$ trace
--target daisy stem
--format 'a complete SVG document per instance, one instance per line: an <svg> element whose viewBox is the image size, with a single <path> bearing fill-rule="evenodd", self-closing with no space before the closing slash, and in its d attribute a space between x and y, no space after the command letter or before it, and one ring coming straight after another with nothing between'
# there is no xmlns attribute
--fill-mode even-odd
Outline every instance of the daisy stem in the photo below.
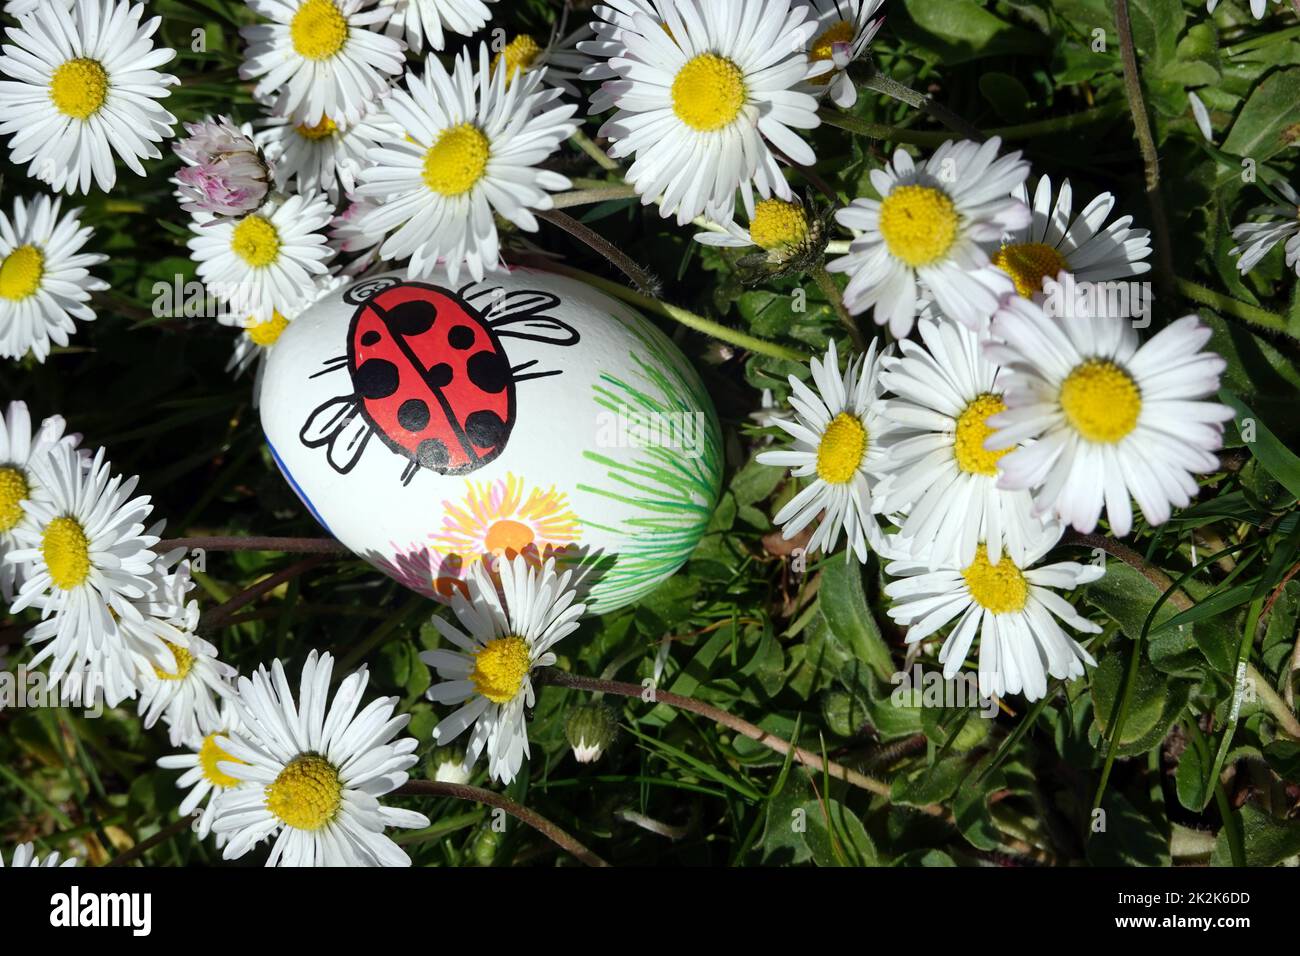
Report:
<svg viewBox="0 0 1300 956"><path fill-rule="evenodd" d="M1171 291L1174 281L1171 238L1167 219L1161 196L1159 158L1142 90L1128 7L1128 0L1113 0L1114 13L1119 41L1126 95L1145 169L1145 185L1152 221L1158 266L1157 275L1165 291Z"/></svg>
<svg viewBox="0 0 1300 956"><path fill-rule="evenodd" d="M849 312L844 303L842 294L838 286L823 264L819 264L812 271L812 275L817 285L832 306L849 335L855 349L861 353L866 351L867 344L856 320Z"/></svg>
<svg viewBox="0 0 1300 956"><path fill-rule="evenodd" d="M239 536L202 536L163 539L153 549L160 554L178 548L219 552L234 551L255 551L314 554L347 554L349 549L333 538L310 538Z"/></svg>
<svg viewBox="0 0 1300 956"><path fill-rule="evenodd" d="M928 114L939 122L963 136L976 141L982 141L988 137L980 130L927 94L912 89L873 68L871 73L863 82L865 88L905 103Z"/></svg>
<svg viewBox="0 0 1300 956"><path fill-rule="evenodd" d="M552 842L589 867L609 867L608 863L564 830L546 818L499 793L476 787L454 783L430 781L409 781L393 792L400 795L412 795L445 797L476 802L502 810L536 830Z"/></svg>
<svg viewBox="0 0 1300 956"><path fill-rule="evenodd" d="M579 269L548 261L541 268L574 278L654 314L669 318L699 332L740 348L772 357L800 363L807 362L807 356L800 352L772 342L740 332L686 310Z"/></svg>
<svg viewBox="0 0 1300 956"><path fill-rule="evenodd" d="M616 200L635 198L637 194L633 186L625 184L610 184L597 188L581 189L559 194L552 195L553 209L558 210L578 206L587 205Z"/></svg>
<svg viewBox="0 0 1300 956"><path fill-rule="evenodd" d="M732 714L722 709L693 698L656 689L651 702L695 713L724 726L782 755L792 754L795 760L817 772L823 773L884 798L890 799L891 788L888 784L821 757ZM585 677L546 667L536 673L538 682L574 689L639 699L646 692L643 685ZM934 805L921 809L932 816L947 816L942 807Z"/></svg>
<svg viewBox="0 0 1300 956"><path fill-rule="evenodd" d="M198 814L192 813L182 817L170 825L160 830L152 836L140 842L116 856L103 865L107 867L120 867L132 862L154 847L188 830Z"/></svg>
<svg viewBox="0 0 1300 956"><path fill-rule="evenodd" d="M234 613L288 581L308 571L327 560L328 554L315 554L266 577L235 595L203 616L204 629L216 628L225 624Z"/></svg>
<svg viewBox="0 0 1300 956"><path fill-rule="evenodd" d="M1175 283L1178 292L1188 299L1267 330L1291 334L1284 317L1276 313L1237 300L1185 279L1176 278Z"/></svg>
<svg viewBox="0 0 1300 956"><path fill-rule="evenodd" d="M620 168L618 162L613 159L592 140L580 127L574 133L571 138L574 143L603 169L609 172L619 172Z"/></svg>
<svg viewBox="0 0 1300 956"><path fill-rule="evenodd" d="M559 227L601 255L622 272L643 292L653 296L657 283L653 278L628 256L603 237L582 223L562 212L556 210L536 212L538 217Z"/></svg>

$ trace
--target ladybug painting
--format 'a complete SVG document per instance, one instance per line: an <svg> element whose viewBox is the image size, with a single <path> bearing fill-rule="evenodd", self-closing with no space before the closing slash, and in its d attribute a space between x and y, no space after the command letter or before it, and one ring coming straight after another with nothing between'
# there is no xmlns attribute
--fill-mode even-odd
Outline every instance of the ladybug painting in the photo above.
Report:
<svg viewBox="0 0 1300 956"><path fill-rule="evenodd" d="M573 327L548 314L561 303L551 293L466 287L456 291L426 283L385 278L358 283L344 293L345 302L357 306L349 324L346 355L329 360L313 378L346 370L352 389L315 407L298 435L307 448L325 448L329 464L340 474L351 472L374 436L409 461L401 476L405 485L423 468L444 475L468 474L497 458L506 447L516 419L516 386L523 381L561 374L557 371L535 371L536 360L512 366L504 344L508 339L522 339L562 346L574 346L581 338Z"/></svg>

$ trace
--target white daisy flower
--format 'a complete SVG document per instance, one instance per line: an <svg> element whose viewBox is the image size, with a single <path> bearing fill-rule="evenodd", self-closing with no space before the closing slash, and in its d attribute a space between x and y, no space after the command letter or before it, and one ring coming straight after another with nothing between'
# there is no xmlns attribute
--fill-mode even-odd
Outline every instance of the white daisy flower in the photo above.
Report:
<svg viewBox="0 0 1300 956"><path fill-rule="evenodd" d="M468 37L476 33L490 21L493 12L487 5L497 0L381 0L380 11L387 10L389 18L385 30L391 36L404 38L408 46L417 54L421 52L426 38L432 50L441 51L446 46L446 32Z"/></svg>
<svg viewBox="0 0 1300 956"><path fill-rule="evenodd" d="M1115 205L1115 197L1109 192L1098 195L1072 220L1073 196L1070 181L1065 179L1053 206L1051 179L1044 175L1037 182L1032 203L1032 221L1006 238L992 260L995 265L1010 275L1020 295L1030 297L1042 294L1044 279L1055 279L1064 271L1078 283L1099 283L1128 278L1147 273L1152 266L1144 260L1152 253L1148 230L1131 228L1133 216L1122 216L1106 227L1106 221ZM1028 190L1022 182L1012 193L1022 202L1029 203Z"/></svg>
<svg viewBox="0 0 1300 956"><path fill-rule="evenodd" d="M579 51L578 46L594 35L590 26L584 26L562 38L553 38L544 46L529 34L517 34L494 55L491 66L494 70L503 65L507 71L507 84L521 73L545 69L542 83L559 89L570 96L578 97L581 93L574 83L592 62L590 57Z"/></svg>
<svg viewBox="0 0 1300 956"><path fill-rule="evenodd" d="M328 118L349 123L359 122L365 106L387 92L390 77L401 74L404 68L403 44L368 27L386 22L392 11L385 7L366 8L371 0L247 0L249 8L273 22L242 27L240 33L249 46L239 74L243 80L259 79L253 95L263 98L275 93L274 112L313 128Z"/></svg>
<svg viewBox="0 0 1300 956"><path fill-rule="evenodd" d="M1300 276L1300 196L1285 180L1269 184L1280 193L1286 204L1269 204L1251 211L1256 215L1279 218L1241 224L1233 228L1232 233L1237 243L1230 251L1230 255L1239 256L1237 267L1243 275L1253 269L1272 248L1280 242L1285 242L1285 264Z"/></svg>
<svg viewBox="0 0 1300 956"><path fill-rule="evenodd" d="M893 336L901 339L910 332L922 297L932 300L943 313L979 331L997 306L1000 297L1013 289L1010 278L990 262L990 255L1006 232L1028 227L1031 219L1029 208L1010 194L1028 176L1029 166L1018 151L999 158L1000 138L994 137L984 143L947 141L927 160L916 162L900 148L889 165L871 172L870 179L881 200L859 198L835 215L840 224L859 233L846 255L827 264L829 271L849 274L844 303L855 315L871 307L877 325L888 325Z"/></svg>
<svg viewBox="0 0 1300 956"><path fill-rule="evenodd" d="M107 255L79 251L93 237L93 229L80 225L80 208L61 215L61 200L42 195L27 203L20 197L15 199L12 218L0 210L0 356L18 360L29 352L42 363L55 345L66 346L75 328L74 319L93 322L96 313L87 305L92 293L109 288L108 283L92 277L87 269L107 261Z"/></svg>
<svg viewBox="0 0 1300 956"><path fill-rule="evenodd" d="M362 231L380 235L396 229L379 250L383 258L410 259L409 271L413 279L428 275L443 260L452 282L457 282L462 265L479 281L499 264L499 238L493 215L498 214L523 230L535 232L539 226L531 211L552 208L550 192L569 188L569 179L539 167L577 127L574 105L554 105L560 91L540 89L542 73L531 70L507 85L504 70L490 70L487 44L479 44L477 74L467 51L461 51L450 76L436 58L428 58L424 77L408 76L407 90L397 89L385 101L386 110L408 136L370 150L370 165L362 170L357 197L374 201L377 207L360 221Z"/></svg>
<svg viewBox="0 0 1300 956"><path fill-rule="evenodd" d="M139 478L114 475L101 447L90 462L69 444L58 444L33 468L43 492L23 503L25 517L13 530L14 547L4 559L26 564L25 578L11 607L12 614L33 606L41 610L42 623L31 632L32 641L47 644L32 660L33 666L50 658L50 680L59 681L66 673L77 686L64 688L65 695L90 705L102 689L110 707L134 694L132 655L118 620L141 618L137 603L153 592L156 555L151 549L160 540L155 528L147 531L144 523L152 509L149 496L131 497Z"/></svg>
<svg viewBox="0 0 1300 956"><path fill-rule="evenodd" d="M377 104L364 108L361 118L355 123L333 120L327 116L315 125L296 123L284 117L272 116L258 122L261 128L254 139L273 164L278 187L287 192L292 190L304 193L323 192L336 204L342 194L351 194L355 188L357 174L366 164L368 150L375 145L394 139L401 139L404 133Z"/></svg>
<svg viewBox="0 0 1300 956"><path fill-rule="evenodd" d="M647 205L659 201L664 218L674 215L681 226L708 210L733 208L737 188L791 200L792 193L778 162L778 153L797 165L813 165L817 159L811 147L793 130L818 127L817 99L796 89L803 81L825 72L832 64L811 65L804 50L818 24L806 19L808 8L781 0L649 0L658 17L634 12L631 27L619 30L618 40L626 49L607 63L617 76L603 85L618 110L602 127L599 134L612 140L612 158L636 157L625 175ZM593 98L593 109L606 98Z"/></svg>
<svg viewBox="0 0 1300 956"><path fill-rule="evenodd" d="M627 57L627 47L623 40L624 31L637 29L635 18L638 14L662 26L663 20L654 0L608 0L592 7L591 14L594 19L589 24L593 37L577 42L577 50L590 58L580 74L581 79L589 81L602 81L616 78L620 74L610 66L613 60ZM603 85L591 94L589 114L594 115L613 108L617 99L617 92Z"/></svg>
<svg viewBox="0 0 1300 956"><path fill-rule="evenodd" d="M1264 18L1268 11L1268 6L1269 0L1249 0L1249 7L1254 18L1258 20ZM1219 0L1207 0L1207 13L1213 13L1218 4ZM1283 2L1283 0L1271 0L1275 4Z"/></svg>
<svg viewBox="0 0 1300 956"><path fill-rule="evenodd" d="M409 866L409 858L384 832L385 827L420 828L430 822L422 813L385 806L376 799L404 785L415 762L416 739L396 736L408 723L409 715L393 716L399 698L379 698L357 713L369 676L363 667L343 679L330 702L331 655L311 651L304 663L297 705L280 660L275 660L269 673L261 667L251 679L239 678L236 702L240 725L213 740L231 759L216 759L216 769L230 778L252 785L226 788L217 803L212 829L230 839L223 852L224 859L238 859L267 837L276 837L266 866Z"/></svg>
<svg viewBox="0 0 1300 956"><path fill-rule="evenodd" d="M40 6L56 2L61 4L69 11L74 7L76 0L7 0L3 7L4 12L15 18L19 18L29 13L35 12Z"/></svg>
<svg viewBox="0 0 1300 956"><path fill-rule="evenodd" d="M223 700L215 723L201 726L204 735L198 744L190 746L189 752L161 757L157 762L160 768L184 771L176 782L177 787L188 790L179 807L179 816L187 816L202 807L194 826L199 839L206 839L211 832L219 798L224 791L250 785L223 772L217 765L222 762L238 762L218 745L217 739L240 730L238 711L233 702L233 689L231 695ZM217 847L223 847L226 842L226 834L218 834Z"/></svg>
<svg viewBox="0 0 1300 956"><path fill-rule="evenodd" d="M828 96L835 105L843 109L851 108L857 101L857 87L847 72L850 65L865 54L870 43L883 24L884 18L875 16L885 0L807 0L813 8L818 28L808 47L809 59L815 63L825 61L833 63L834 69L809 81L812 90L818 95Z"/></svg>
<svg viewBox="0 0 1300 956"><path fill-rule="evenodd" d="M266 361L282 334L294 320L315 304L347 282L345 275L325 277L316 281L311 297L298 307L284 312L273 310L270 315L254 314L241 317L223 316L218 320L225 324L234 324L241 330L226 369L238 377L254 366L253 406L259 406Z"/></svg>
<svg viewBox="0 0 1300 956"><path fill-rule="evenodd" d="M198 601L186 600L186 593L193 588L188 565L182 565L177 572L166 576L161 583L159 601L170 613L149 615L149 621L159 637L165 649L164 660L160 661L158 655L137 655L137 678L140 692L138 711L145 729L151 729L161 716L167 724L172 746L197 746L204 736L204 728L217 725L219 702L234 692L231 682L237 675L235 668L218 660L217 648L194 633L200 621Z"/></svg>
<svg viewBox="0 0 1300 956"><path fill-rule="evenodd" d="M332 219L331 205L321 193L269 201L259 211L234 220L195 215L190 228L194 235L188 242L198 275L212 293L235 310L269 317L275 309L283 312L301 307L316 294L316 277L327 275L326 263L332 254L323 231Z"/></svg>
<svg viewBox="0 0 1300 956"><path fill-rule="evenodd" d="M842 529L848 542L846 561L851 553L865 563L869 548L878 549L884 539L876 517L882 502L875 494L888 491L879 485L886 470L893 425L882 413L880 374L883 356L877 356L877 342L873 340L865 356L852 357L844 374L840 372L835 344L831 342L824 360L810 360L813 389L792 375L788 379L793 393L789 400L798 420L791 422L775 418L769 420L795 439L791 447L759 453L758 463L791 468L793 477L816 477L779 511L774 519L788 541L821 515L820 522L807 546L808 553L833 551Z"/></svg>
<svg viewBox="0 0 1300 956"><path fill-rule="evenodd" d="M1059 517L1084 533L1093 531L1104 505L1112 534L1123 538L1132 529L1131 494L1152 526L1169 520L1172 504L1185 508L1199 489L1194 474L1217 470L1224 423L1234 415L1228 406L1201 400L1216 393L1226 362L1215 353L1200 351L1212 333L1194 314L1176 320L1142 345L1130 322L1116 318L1073 315L1050 318L1032 301L1011 297L994 318L987 355L1004 366L1005 410L987 421L997 431L984 444L988 450L1002 450L1036 438L999 460L1002 487L1034 489L1036 512Z"/></svg>
<svg viewBox="0 0 1300 956"><path fill-rule="evenodd" d="M553 665L557 657L549 650L561 639L576 630L586 605L576 602L576 591L571 588L572 571L557 576L554 559L548 557L538 569L523 555L496 561L500 580L499 589L484 561L474 564L465 580L469 599L458 589L452 592L451 607L460 627L436 616L432 621L442 636L461 650L430 650L420 655L444 680L429 689L428 698L438 703L463 705L436 726L432 736L441 745L455 739L472 725L464 764L471 767L486 749L491 778L507 785L514 780L529 752L525 711L536 703L530 674L535 668Z"/></svg>
<svg viewBox="0 0 1300 956"><path fill-rule="evenodd" d="M157 144L172 136L175 117L154 101L170 95L166 87L179 83L176 77L155 70L175 58L175 50L154 47L152 37L162 19L157 16L141 24L144 6L121 0L76 0L70 11L61 3L43 3L5 32L11 43L4 45L0 71L12 80L0 83L0 135L11 135L10 158L15 164L30 163L27 174L49 184L56 191L89 192L92 178L100 189L111 191L116 181L114 153L137 175L146 175L139 158L160 158Z"/></svg>
<svg viewBox="0 0 1300 956"><path fill-rule="evenodd" d="M981 697L1000 697L1021 692L1031 702L1047 694L1047 676L1070 680L1084 675L1084 665L1096 666L1093 657L1061 628L1058 620L1083 633L1097 634L1102 628L1083 617L1054 590L1070 590L1101 578L1105 568L1066 561L1033 567L1056 543L1062 530L1057 526L1044 532L1027 554L1028 562L1020 566L1007 554L994 563L981 543L971 563L942 562L935 568L922 559L895 560L885 566L885 574L898 579L885 585L884 591L894 601L888 612L891 619L908 628L906 643L916 644L955 620L938 654L946 680L959 672L977 634L980 638L978 680Z"/></svg>
<svg viewBox="0 0 1300 956"><path fill-rule="evenodd" d="M75 448L78 436L64 435L65 423L63 417L55 415L45 419L34 434L28 408L24 402L14 401L8 405L4 418L0 420L0 593L6 601L13 601L16 586L21 585L26 575L26 564L6 560L6 555L18 545L13 532L25 515L24 502L43 493L38 467L56 446L62 444Z"/></svg>
<svg viewBox="0 0 1300 956"><path fill-rule="evenodd" d="M16 868L41 868L74 867L78 866L78 861L74 856L60 861L60 852L52 852L43 857L35 854L32 842L28 842L19 845L14 849L9 866ZM5 867L4 855L0 853L0 869Z"/></svg>
<svg viewBox="0 0 1300 956"><path fill-rule="evenodd" d="M986 547L989 560L997 565L1005 550L1021 567L1028 563L1028 549L1042 533L1042 521L1032 512L1033 500L1028 490L1006 490L998 487L999 462L1009 451L986 451L984 442L993 432L987 420L1005 409L998 367L984 356L978 336L966 327L945 318L923 317L918 324L923 345L907 338L899 343L900 355L883 358L882 386L896 396L883 401L883 414L900 428L890 449L890 493L883 499L882 510L888 514L905 513L899 536L918 558L927 559L932 568L945 561L964 566L974 561L977 547Z"/></svg>

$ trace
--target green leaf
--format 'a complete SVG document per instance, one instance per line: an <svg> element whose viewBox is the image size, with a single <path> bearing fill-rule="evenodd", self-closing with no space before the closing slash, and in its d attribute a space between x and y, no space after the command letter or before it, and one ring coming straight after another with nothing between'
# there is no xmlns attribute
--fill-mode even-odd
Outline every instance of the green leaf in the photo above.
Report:
<svg viewBox="0 0 1300 956"><path fill-rule="evenodd" d="M1042 52L1046 45L1042 37L1030 31L1014 26L985 9L984 5L974 0L904 0L904 11L894 7L890 17L897 34L910 44L930 52L947 65L953 65L984 57L1016 53L1030 54Z"/></svg>
<svg viewBox="0 0 1300 956"><path fill-rule="evenodd" d="M1122 795L1113 791L1108 793L1102 805L1104 816L1096 818L1104 823L1104 828L1090 831L1086 849L1087 861L1094 866L1169 866L1171 862L1168 825L1162 818L1136 808Z"/></svg>
<svg viewBox="0 0 1300 956"><path fill-rule="evenodd" d="M1155 586L1137 570L1117 560L1108 560L1105 576L1086 586L1085 599L1115 621L1128 638L1137 639L1153 604L1160 595ZM1153 632L1177 615L1177 609L1167 600L1158 613L1152 625Z"/></svg>
<svg viewBox="0 0 1300 956"><path fill-rule="evenodd" d="M801 805L805 815L806 831L803 836L815 862L821 866L874 866L877 862L876 850L860 819L835 799L812 799Z"/></svg>
<svg viewBox="0 0 1300 956"><path fill-rule="evenodd" d="M885 643L865 596L861 567L856 563L832 558L822 569L819 596L820 607L834 637L859 660L866 662L882 680L889 680L895 669L889 649Z"/></svg>
<svg viewBox="0 0 1300 956"><path fill-rule="evenodd" d="M1264 757L1270 768L1282 778L1293 783L1300 783L1300 742L1290 740L1278 739L1266 746L1263 751Z"/></svg>
<svg viewBox="0 0 1300 956"><path fill-rule="evenodd" d="M969 763L964 756L950 756L937 761L932 766L925 766L908 774L895 776L891 789L891 801L896 804L912 806L926 806L944 801L955 793L969 772Z"/></svg>
<svg viewBox="0 0 1300 956"><path fill-rule="evenodd" d="M1226 389L1220 391L1220 398L1236 412L1234 422L1244 441L1248 436L1254 439L1245 442L1252 455L1267 472L1286 488L1293 498L1300 498L1300 459L1283 444L1236 395Z"/></svg>
<svg viewBox="0 0 1300 956"><path fill-rule="evenodd" d="M1261 164L1285 149L1289 144L1283 135L1287 128L1300 122L1300 69L1292 68L1277 71L1269 75L1255 87L1237 117L1223 145L1225 151L1239 156L1248 157Z"/></svg>
<svg viewBox="0 0 1300 956"><path fill-rule="evenodd" d="M1261 810L1251 803L1247 803L1234 815L1242 829L1247 866L1274 866L1300 853L1300 820L1278 820ZM1220 830L1211 859L1211 864L1217 866L1231 866L1231 857L1227 839L1227 828Z"/></svg>

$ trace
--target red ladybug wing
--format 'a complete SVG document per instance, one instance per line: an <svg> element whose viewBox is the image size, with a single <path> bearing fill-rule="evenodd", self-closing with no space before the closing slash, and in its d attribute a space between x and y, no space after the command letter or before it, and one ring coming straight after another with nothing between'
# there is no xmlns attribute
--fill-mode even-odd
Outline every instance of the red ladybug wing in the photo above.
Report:
<svg viewBox="0 0 1300 956"><path fill-rule="evenodd" d="M352 328L353 379L368 416L389 445L422 465L444 474L467 472L496 457L503 448L513 422L513 385L509 363L494 335L472 310L441 290L408 283L379 293L360 310Z"/></svg>

